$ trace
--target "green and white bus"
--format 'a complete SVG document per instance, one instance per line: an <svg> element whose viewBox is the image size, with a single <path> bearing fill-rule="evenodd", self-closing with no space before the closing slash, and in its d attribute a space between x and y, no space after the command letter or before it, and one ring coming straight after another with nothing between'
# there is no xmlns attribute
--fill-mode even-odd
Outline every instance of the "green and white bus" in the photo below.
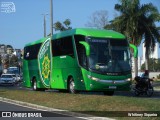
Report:
<svg viewBox="0 0 160 120"><path fill-rule="evenodd" d="M128 43L125 36L117 32L108 30L89 29L85 28L81 28L77 29L74 29L58 33L50 37L43 38L37 41L26 44L24 48L23 73L23 85L30 88L33 88L33 90L40 90L51 89L66 90L71 93L75 93L78 91L100 91L105 93L103 94L113 95L115 91L126 91L130 90L131 80L131 60L130 47L134 48L134 57L137 57L137 48L133 45Z"/></svg>

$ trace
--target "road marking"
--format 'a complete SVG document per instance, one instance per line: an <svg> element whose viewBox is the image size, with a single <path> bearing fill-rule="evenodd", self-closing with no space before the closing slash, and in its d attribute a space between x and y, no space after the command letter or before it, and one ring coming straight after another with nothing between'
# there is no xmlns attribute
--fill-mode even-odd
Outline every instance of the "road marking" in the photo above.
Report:
<svg viewBox="0 0 160 120"><path fill-rule="evenodd" d="M36 110L45 111L52 112L58 114L69 116L82 119L89 120L116 120L114 119L113 119L105 117L97 117L90 115L78 113L72 112L70 112L66 110L56 109L47 107L34 104L20 101L18 101L6 98L0 97L0 101L3 102L4 102L15 105L28 108ZM85 116L83 117L75 117L77 116Z"/></svg>

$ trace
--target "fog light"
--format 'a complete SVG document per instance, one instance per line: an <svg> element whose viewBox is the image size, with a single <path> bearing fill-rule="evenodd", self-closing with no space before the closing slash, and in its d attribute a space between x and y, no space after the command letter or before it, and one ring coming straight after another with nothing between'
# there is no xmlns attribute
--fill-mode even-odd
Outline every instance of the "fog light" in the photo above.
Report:
<svg viewBox="0 0 160 120"><path fill-rule="evenodd" d="M101 79L94 77L93 77L89 75L88 74L88 78L94 80L95 81L99 81Z"/></svg>

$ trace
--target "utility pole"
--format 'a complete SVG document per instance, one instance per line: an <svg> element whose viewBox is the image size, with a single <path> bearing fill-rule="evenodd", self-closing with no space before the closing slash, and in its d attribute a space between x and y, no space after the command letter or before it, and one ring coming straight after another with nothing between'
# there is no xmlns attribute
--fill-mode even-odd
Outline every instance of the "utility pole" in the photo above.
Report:
<svg viewBox="0 0 160 120"><path fill-rule="evenodd" d="M44 17L44 25L43 23L44 29L44 37L46 37L46 15L49 15L47 14L42 14Z"/></svg>
<svg viewBox="0 0 160 120"><path fill-rule="evenodd" d="M51 33L51 37L53 34L53 2L54 1L50 0L50 25Z"/></svg>

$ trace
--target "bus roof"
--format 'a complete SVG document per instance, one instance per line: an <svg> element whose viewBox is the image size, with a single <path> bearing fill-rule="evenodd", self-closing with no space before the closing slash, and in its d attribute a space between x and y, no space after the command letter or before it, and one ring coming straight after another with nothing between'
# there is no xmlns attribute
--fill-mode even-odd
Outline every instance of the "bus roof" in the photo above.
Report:
<svg viewBox="0 0 160 120"><path fill-rule="evenodd" d="M61 32L53 35L52 39L58 39L64 37L75 35L79 35L90 36L95 37L110 38L115 38L124 39L125 37L123 34L116 32L112 30L104 30L89 28L76 28L78 29L73 29ZM26 44L26 46L28 46L44 42L47 38L50 38L48 37L44 38L43 38L39 40Z"/></svg>

